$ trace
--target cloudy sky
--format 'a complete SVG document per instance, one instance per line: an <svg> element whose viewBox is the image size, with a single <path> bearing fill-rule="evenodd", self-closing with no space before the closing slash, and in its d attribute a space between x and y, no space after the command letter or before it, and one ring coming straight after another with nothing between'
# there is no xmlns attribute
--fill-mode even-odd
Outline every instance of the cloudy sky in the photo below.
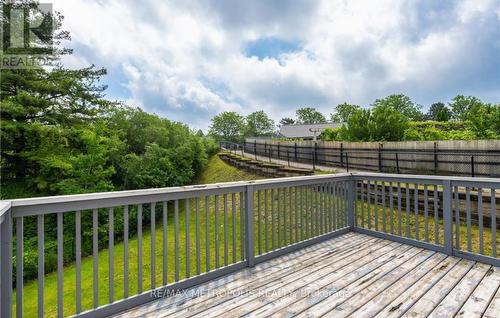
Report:
<svg viewBox="0 0 500 318"><path fill-rule="evenodd" d="M213 115L226 110L232 110L245 114L262 109L269 113L276 121L285 116L293 117L295 109L302 106L314 106L329 115L337 103L347 102L367 106L375 99L394 93L404 93L426 108L434 101L448 101L457 94L475 95L488 102L500 102L500 5L496 0L379 0L375 1L339 0L314 1L310 0L174 0L168 1L140 0L54 0L54 9L65 15L64 28L71 32L74 55L63 60L68 67L81 67L93 64L107 68L108 99L118 99L171 119L184 122L195 128L207 129Z"/></svg>

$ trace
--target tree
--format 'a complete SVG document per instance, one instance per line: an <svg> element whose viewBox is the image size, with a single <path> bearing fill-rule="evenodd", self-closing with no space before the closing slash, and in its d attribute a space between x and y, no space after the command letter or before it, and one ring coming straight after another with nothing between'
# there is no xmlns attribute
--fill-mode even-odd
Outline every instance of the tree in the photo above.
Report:
<svg viewBox="0 0 500 318"><path fill-rule="evenodd" d="M451 117L451 111L444 103L438 102L431 105L427 114L427 119L431 120L444 122L449 120Z"/></svg>
<svg viewBox="0 0 500 318"><path fill-rule="evenodd" d="M404 133L408 125L408 118L389 105L381 105L373 108L371 115L369 127L370 131L370 139L376 141L399 141L403 139Z"/></svg>
<svg viewBox="0 0 500 318"><path fill-rule="evenodd" d="M370 128L369 130L371 119L371 111L367 109L356 109L353 113L349 118L347 124L343 126L346 133L342 134L345 139L349 141L369 141L371 137Z"/></svg>
<svg viewBox="0 0 500 318"><path fill-rule="evenodd" d="M480 108L483 104L480 99L472 96L468 96L466 97L462 95L458 95L452 99L453 100L449 103L452 113L453 119L458 120L464 121L469 119L471 113Z"/></svg>
<svg viewBox="0 0 500 318"><path fill-rule="evenodd" d="M337 122L346 123L350 117L351 116L353 115L355 111L361 109L361 107L357 105L354 105L346 103L338 104L335 108L335 113L331 114L331 118L332 122Z"/></svg>
<svg viewBox="0 0 500 318"><path fill-rule="evenodd" d="M209 129L209 135L213 137L216 141L220 141L241 142L243 138L245 126L245 121L244 117L234 112L225 111L217 115L212 118L212 123Z"/></svg>
<svg viewBox="0 0 500 318"><path fill-rule="evenodd" d="M280 125L291 125L295 124L295 123L294 119L287 117L280 119Z"/></svg>
<svg viewBox="0 0 500 318"><path fill-rule="evenodd" d="M75 132L67 131L67 127L74 129L79 126L91 124L97 118L105 116L110 107L115 107L116 103L105 100L103 93L107 86L100 84L101 77L106 74L106 70L96 68L92 66L81 69L65 69L61 64L57 63L51 68L36 67L31 69L0 69L1 75L0 95L2 126L1 142L2 174L12 179L33 181L39 177L29 178L31 176L40 174L42 166L49 171L49 178L68 166L66 151L63 146L73 139ZM54 23L41 25L39 31L43 33L50 33L54 25L54 49L51 56L57 61L62 55L71 54L71 50L59 47L60 41L71 39L66 31L59 31L62 21L62 15L38 12L46 16ZM36 8L35 3L27 2L19 2L14 5L20 8ZM8 30L9 20L2 16L2 22ZM51 136L41 142L36 142L42 135ZM37 185L47 188L40 183Z"/></svg>
<svg viewBox="0 0 500 318"><path fill-rule="evenodd" d="M246 117L246 123L245 136L248 137L269 136L273 134L275 125L273 120L269 118L267 114L262 110L261 111L257 111L250 114Z"/></svg>
<svg viewBox="0 0 500 318"><path fill-rule="evenodd" d="M393 94L381 99L377 99L372 105L373 107L382 106L387 106L391 107L397 111L405 116L408 120L417 121L422 120L423 116L421 110L422 106L418 105L411 101L411 100L408 96L401 94Z"/></svg>
<svg viewBox="0 0 500 318"><path fill-rule="evenodd" d="M297 122L301 124L315 124L322 123L326 122L326 118L319 112L314 108L308 107L303 107L305 108L301 108L296 111L297 118Z"/></svg>
<svg viewBox="0 0 500 318"><path fill-rule="evenodd" d="M500 138L500 104L493 105L489 104L483 104L480 106L474 106L469 112L468 117L468 121L470 128L475 134L479 138Z"/></svg>

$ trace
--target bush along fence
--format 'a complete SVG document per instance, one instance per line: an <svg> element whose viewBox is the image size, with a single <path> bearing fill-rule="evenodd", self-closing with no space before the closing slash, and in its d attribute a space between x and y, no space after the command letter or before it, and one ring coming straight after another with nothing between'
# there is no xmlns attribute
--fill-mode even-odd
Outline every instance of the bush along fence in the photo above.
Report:
<svg viewBox="0 0 500 318"><path fill-rule="evenodd" d="M354 142L288 141L266 140L247 138L243 145L228 143L221 143L221 146L229 150L237 150L265 158L311 164L314 169L318 166L332 166L340 168L403 174L424 174L496 177L500 177L500 140L453 141L419 142Z"/></svg>

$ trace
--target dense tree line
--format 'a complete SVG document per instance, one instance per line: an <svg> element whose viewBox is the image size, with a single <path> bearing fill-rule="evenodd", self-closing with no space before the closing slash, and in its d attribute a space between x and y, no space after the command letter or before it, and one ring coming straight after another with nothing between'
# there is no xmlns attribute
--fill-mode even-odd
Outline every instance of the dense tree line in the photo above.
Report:
<svg viewBox="0 0 500 318"><path fill-rule="evenodd" d="M184 185L190 183L205 165L209 156L217 151L217 146L213 140L190 130L187 126L105 98L106 86L100 83L107 70L92 66L81 69L67 69L60 62L51 67L37 67L29 69L2 69L0 88L0 118L1 122L0 137L1 147L0 151L1 199L24 197L94 192ZM25 274L27 279L36 277L37 241L36 218L26 217L24 223L25 251ZM50 214L45 217L46 272L53 270L56 265L55 241L56 237L55 215ZM67 235L64 244L64 261L68 262L74 259L74 213L64 214L64 231ZM82 255L88 255L91 251L91 215L83 211L82 220ZM123 226L122 213L115 215L116 241L121 239ZM107 211L101 211L99 218L99 233L107 233ZM60 47L56 40L53 59L72 52ZM54 38L60 41L69 39L69 33L56 30ZM56 27L61 26L62 16L56 14L52 16ZM99 246L104 247L106 243L106 235L99 235ZM135 222L136 211L131 207L130 222ZM149 210L145 207L144 215L147 222ZM20 2L20 6L33 4Z"/></svg>
<svg viewBox="0 0 500 318"><path fill-rule="evenodd" d="M336 129L326 129L320 137L324 140L349 141L393 141L416 140L448 140L495 139L500 138L500 105L485 103L475 97L459 95L452 99L447 105L441 102L433 103L425 114L422 110L422 106L415 103L407 96L400 94L394 94L374 101L370 108L365 108L358 105L343 103L336 106L330 117L331 122L341 123L341 127ZM247 137L279 137L273 122L263 111L250 114L246 118L234 112L224 112L214 117L210 129L209 134L219 141L241 142ZM304 107L296 110L296 118L285 117L280 120L279 125L327 123L326 116L312 107Z"/></svg>
<svg viewBox="0 0 500 318"><path fill-rule="evenodd" d="M329 129L323 132L322 137L325 140L350 141L392 141L415 140L448 140L495 139L500 138L500 105L484 103L476 97L459 95L452 99L447 106L441 102L432 104L427 113L422 113L422 106L414 103L410 98L401 94L388 96L382 99L378 99L372 104L370 109L363 108L357 105L351 105L346 103L338 105L331 117L332 121L343 123L339 129Z"/></svg>

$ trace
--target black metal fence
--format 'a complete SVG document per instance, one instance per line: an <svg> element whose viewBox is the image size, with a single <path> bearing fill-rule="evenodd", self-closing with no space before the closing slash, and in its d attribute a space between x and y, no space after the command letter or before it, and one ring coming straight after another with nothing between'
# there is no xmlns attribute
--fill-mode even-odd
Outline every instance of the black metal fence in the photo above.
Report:
<svg viewBox="0 0 500 318"><path fill-rule="evenodd" d="M224 142L220 145L226 149L248 153L262 157L300 163L311 164L315 170L317 166L327 166L343 168L347 170L351 169L404 174L429 174L496 177L500 177L500 151L450 149L442 150L438 148L417 150L413 149L394 149L381 147L377 149L361 148L344 148L340 142L340 147L325 147L316 142L306 146L291 142L281 143L273 143L253 141L239 144Z"/></svg>

